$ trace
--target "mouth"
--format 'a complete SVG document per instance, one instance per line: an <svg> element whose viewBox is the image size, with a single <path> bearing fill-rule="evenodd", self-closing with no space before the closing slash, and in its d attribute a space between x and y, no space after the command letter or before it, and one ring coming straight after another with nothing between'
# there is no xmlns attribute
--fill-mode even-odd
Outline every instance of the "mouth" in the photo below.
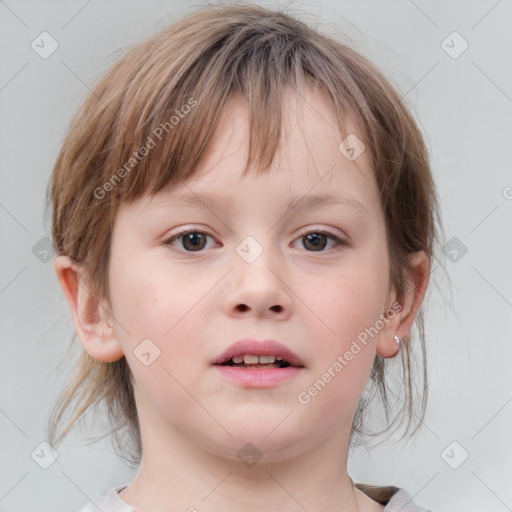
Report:
<svg viewBox="0 0 512 512"><path fill-rule="evenodd" d="M212 365L231 366L245 368L281 368L293 366L294 367L305 367L302 359L290 349L281 343L274 340L268 340L260 341L249 339L237 341L230 346L216 358L212 361Z"/></svg>
<svg viewBox="0 0 512 512"><path fill-rule="evenodd" d="M221 375L240 386L247 388L264 388L275 387L299 375L305 367L304 363L297 355L284 345L274 340L257 341L253 340L240 340L229 347L212 362L213 366L218 369Z"/></svg>
<svg viewBox="0 0 512 512"><path fill-rule="evenodd" d="M284 358L273 355L260 355L246 354L239 356L234 356L230 359L220 364L222 366L227 366L250 369L255 368L263 369L264 368L270 369L271 368L284 368L292 366L303 367L302 365L297 366L284 359Z"/></svg>

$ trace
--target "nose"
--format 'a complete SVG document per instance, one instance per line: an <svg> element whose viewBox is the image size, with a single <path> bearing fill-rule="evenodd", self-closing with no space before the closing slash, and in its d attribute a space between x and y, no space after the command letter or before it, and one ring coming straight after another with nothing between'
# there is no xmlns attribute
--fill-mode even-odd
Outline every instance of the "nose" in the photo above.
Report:
<svg viewBox="0 0 512 512"><path fill-rule="evenodd" d="M286 320L291 316L293 304L291 290L285 275L278 268L275 263L270 262L263 253L254 263L247 263L243 260L237 263L230 275L230 280L224 302L224 311L229 316L242 318L251 316L265 319Z"/></svg>

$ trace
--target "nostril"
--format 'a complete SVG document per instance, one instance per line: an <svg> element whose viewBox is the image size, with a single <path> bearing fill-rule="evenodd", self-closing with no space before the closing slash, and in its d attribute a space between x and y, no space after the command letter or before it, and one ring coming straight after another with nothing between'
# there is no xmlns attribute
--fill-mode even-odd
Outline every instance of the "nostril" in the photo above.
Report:
<svg viewBox="0 0 512 512"><path fill-rule="evenodd" d="M241 312L244 312L250 309L247 305L243 304L239 304L237 307L237 310ZM272 305L269 309L276 312L281 312L283 309L283 307L279 305L274 305L273 307Z"/></svg>

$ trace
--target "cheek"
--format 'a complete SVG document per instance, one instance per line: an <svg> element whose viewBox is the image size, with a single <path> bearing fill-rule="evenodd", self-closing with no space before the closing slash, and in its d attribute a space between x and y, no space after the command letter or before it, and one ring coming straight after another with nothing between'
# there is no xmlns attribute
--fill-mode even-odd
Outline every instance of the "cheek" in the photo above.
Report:
<svg viewBox="0 0 512 512"><path fill-rule="evenodd" d="M375 357L375 349L377 337L372 329L378 323L384 303L388 283L385 264L373 257L364 258L359 254L357 258L347 259L346 265L340 267L337 272L330 272L320 284L314 277L304 283L304 291L309 289L309 294L304 294L304 301L311 309L304 312L308 332L315 333L315 363L312 369L311 388L303 390L305 394L301 403L308 402L319 408L319 412L327 410L333 411L333 422L341 421L347 410L355 409L369 376ZM311 310L317 314L312 316Z"/></svg>
<svg viewBox="0 0 512 512"><path fill-rule="evenodd" d="M143 340L150 340L160 352L159 357L166 359L174 352L192 350L182 332L202 294L207 283L202 287L195 280L184 282L184 278L175 272L170 273L168 268L157 261L148 261L134 257L129 261L120 261L110 274L110 285L113 313L118 323L117 331L127 358L131 357ZM151 349L151 343L146 341L147 346Z"/></svg>
<svg viewBox="0 0 512 512"><path fill-rule="evenodd" d="M327 345L334 345L337 349L342 349L366 329L374 325L383 311L388 283L385 266L381 264L373 258L358 257L347 259L347 263L335 271L331 271L319 282L315 276L303 283L302 289L305 303L309 308L307 313L308 323L316 322L324 340L331 340Z"/></svg>
<svg viewBox="0 0 512 512"><path fill-rule="evenodd" d="M322 319L329 328L322 328L323 336L317 335L315 341L315 362L311 370L307 385L297 397L299 403L306 408L311 417L323 417L322 431L328 432L351 418L367 382L375 357L376 337L366 335L365 329L375 324L380 312L379 301L371 301L373 296L370 289L355 277L343 280L343 286L329 288L324 295L319 295L317 304L323 306Z"/></svg>
<svg viewBox="0 0 512 512"><path fill-rule="evenodd" d="M165 276L158 272L144 272L142 276L135 273L127 273L122 276L123 284L118 286L113 303L116 307L116 313L127 330L117 328L127 362L139 387L144 394L143 402L149 402L164 415L169 414L172 418L172 412L191 407L190 397L183 389L193 389L193 381L196 377L190 368L197 363L197 354L202 352L204 340L200 333L204 332L197 305L202 289L195 292L193 287L186 287L173 276ZM186 293L174 293L174 289L186 289Z"/></svg>

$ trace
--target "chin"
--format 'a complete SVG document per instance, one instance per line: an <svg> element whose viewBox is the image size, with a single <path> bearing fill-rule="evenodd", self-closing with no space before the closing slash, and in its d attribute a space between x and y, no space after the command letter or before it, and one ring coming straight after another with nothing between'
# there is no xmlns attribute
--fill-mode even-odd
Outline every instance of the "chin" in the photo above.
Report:
<svg viewBox="0 0 512 512"><path fill-rule="evenodd" d="M314 433L308 434L304 427L300 428L292 423L286 424L287 420L279 425L280 420L276 422L260 419L261 420L242 425L238 428L234 426L229 430L233 434L233 438L226 439L227 446L235 449L238 457L243 455L245 449L249 456L252 449L256 455L267 461L289 458L296 454L301 445L303 450L307 449L308 442L305 436L311 439L315 437ZM243 453L238 454L239 450Z"/></svg>

